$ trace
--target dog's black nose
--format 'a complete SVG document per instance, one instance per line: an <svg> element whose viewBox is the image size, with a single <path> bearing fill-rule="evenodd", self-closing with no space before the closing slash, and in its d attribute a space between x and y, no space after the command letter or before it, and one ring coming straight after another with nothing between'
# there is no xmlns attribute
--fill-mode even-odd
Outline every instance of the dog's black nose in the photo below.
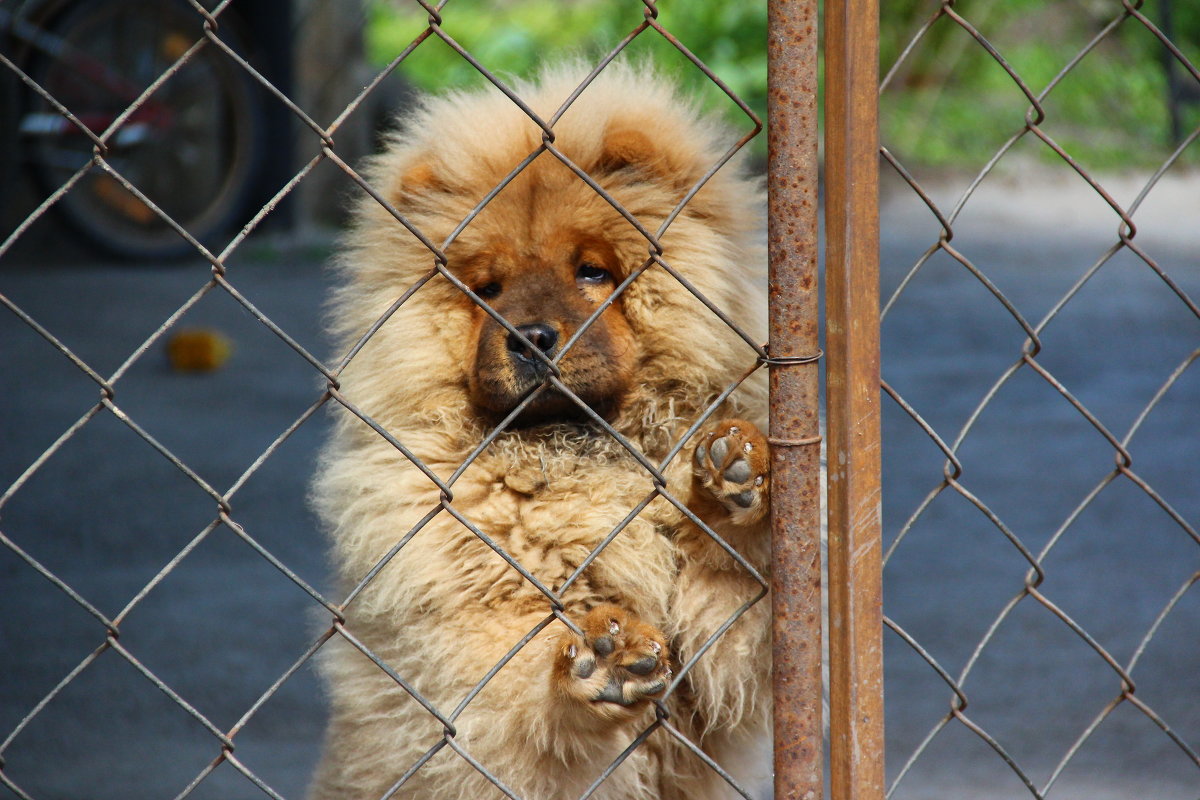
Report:
<svg viewBox="0 0 1200 800"><path fill-rule="evenodd" d="M551 355L558 340L558 335L554 328L544 323L535 323L516 326L516 330L520 332L533 346L547 355ZM507 339L507 347L510 352L522 358L533 360L534 356L520 338L510 333Z"/></svg>

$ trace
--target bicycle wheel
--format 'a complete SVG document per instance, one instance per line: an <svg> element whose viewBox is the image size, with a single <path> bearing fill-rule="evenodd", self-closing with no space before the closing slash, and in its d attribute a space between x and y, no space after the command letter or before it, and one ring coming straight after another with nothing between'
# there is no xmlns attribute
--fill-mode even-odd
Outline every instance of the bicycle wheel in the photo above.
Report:
<svg viewBox="0 0 1200 800"><path fill-rule="evenodd" d="M262 167L264 141L260 92L249 76L220 49L208 43L146 100L108 139L107 162L168 216L206 246L216 244L221 236L246 220L246 202ZM96 133L104 131L201 36L202 19L190 7L172 0L86 0L71 4L46 26L29 72L38 83ZM103 169L95 166L54 206L71 227L109 254L146 260L178 257L196 251L160 215ZM20 125L29 166L38 185L51 193L93 158L92 141L41 98L32 94ZM241 52L231 25L222 24L220 38Z"/></svg>

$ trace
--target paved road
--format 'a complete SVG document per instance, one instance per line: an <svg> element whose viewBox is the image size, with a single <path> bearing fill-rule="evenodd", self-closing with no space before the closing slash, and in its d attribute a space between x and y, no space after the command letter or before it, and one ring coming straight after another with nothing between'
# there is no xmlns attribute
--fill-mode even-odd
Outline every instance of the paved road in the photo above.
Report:
<svg viewBox="0 0 1200 800"><path fill-rule="evenodd" d="M1200 364L1184 372L1129 442L1133 471L1192 527L1189 533L1131 480L1121 476L1085 507L1041 561L1046 577L1039 591L1122 665L1128 664L1159 612L1200 567L1195 529L1200 526L1200 415ZM1200 319L1137 257L1125 252L1106 264L1043 330L1038 362L1120 440L1172 371L1200 348ZM988 508L1033 554L1039 554L1087 495L1114 469L1114 448L1046 379L1024 366L996 393L959 449L962 487ZM1086 726L1121 692L1120 678L1097 652L1046 606L1026 596L997 631L964 682L968 717L997 741L1040 789ZM943 254L929 260L883 321L883 377L950 443L1000 376L1019 361L1025 335L1013 318L961 264ZM885 568L885 612L957 678L1004 605L1019 595L1030 563L967 496L948 489L913 523ZM999 288L1025 318L1035 325L1116 239L1117 217L1085 186L1062 174L1038 182L987 182L956 223L952 244ZM1048 795L1057 798L1193 800L1200 795L1200 768L1128 701L1115 710L1067 767ZM1137 698L1158 713L1195 752L1200 743L1200 589L1191 589L1161 625L1132 672ZM1022 783L981 737L956 721L939 734L896 791L895 798L1026 797ZM1164 182L1135 216L1138 244L1194 298L1200 297L1200 179ZM933 670L894 634L886 635L889 776L893 776L949 707L950 691ZM930 491L942 483L944 457L896 403L884 399L884 536L889 545ZM937 225L908 192L895 190L884 205L882 257L885 299L937 234ZM1104 181L1119 204L1131 203L1140 185L1130 178ZM934 186L937 201L946 203L962 186Z"/></svg>
<svg viewBox="0 0 1200 800"><path fill-rule="evenodd" d="M195 484L119 421L106 413L87 423L4 507L0 530L111 616L211 522L214 504ZM310 598L225 528L206 537L127 617L119 644L223 729L230 726L311 643L319 617ZM109 651L84 670L6 749L7 773L39 800L174 797L219 753L215 738L118 654ZM219 327L237 347L226 368L202 377L171 372L155 346L117 384L116 404L213 486L224 491L318 395L314 370L228 297L213 292L184 321ZM1124 664L1173 591L1200 568L1200 547L1143 492L1122 477L1083 512L1045 559L1043 593ZM1120 438L1173 368L1200 345L1200 323L1140 264L1123 256L1102 271L1046 330L1040 362ZM1027 367L999 392L960 449L963 484L1036 554L1079 502L1113 467L1112 446ZM1113 670L1062 621L1026 597L983 653L966 681L967 714L1042 785L1069 744L1121 688ZM993 524L959 494L940 494L896 549L885 571L886 611L955 676L999 609L1020 591L1027 565ZM924 268L885 320L884 376L949 441L999 374L1019 358L1023 332L960 266L942 256ZM154 268L57 264L28 253L0 266L0 289L105 376L208 278L203 264ZM1112 240L1116 225L1098 204L1049 184L1022 189L1002 184L964 211L954 242L1034 322ZM6 732L104 639L100 624L5 547L0 550L0 732ZM97 386L8 312L0 313L0 486L6 487L98 399ZM1053 798L1197 800L1200 770L1131 703L1124 703L1083 749L1049 794ZM234 496L233 517L260 543L318 589L324 584L323 544L303 498L324 422L320 414L300 428ZM319 747L323 715L318 683L306 668L285 683L238 734L236 757L285 797L299 798ZM1199 366L1181 377L1131 443L1135 471L1193 527L1200 523ZM1200 590L1191 591L1163 624L1133 671L1138 697L1194 749L1200 746ZM317 320L324 282L318 253L280 253L263 246L230 267L233 284L306 347L324 354ZM1028 796L1013 773L978 736L956 721L938 736L896 792L895 798L1015 798ZM890 776L948 708L949 690L893 633L886 638ZM943 474L940 453L891 401L885 400L884 505L888 542ZM1200 191L1195 181L1172 184L1146 208L1138 238L1193 296L1200 295ZM928 216L894 194L885 208L883 255L885 297L937 233ZM261 793L227 763L196 788L197 798L261 797Z"/></svg>
<svg viewBox="0 0 1200 800"><path fill-rule="evenodd" d="M25 485L3 512L2 530L109 616L118 613L140 588L213 520L215 504L188 478L111 414L102 414L91 421ZM120 645L225 730L308 648L316 629L313 601L225 527L211 534L134 609L123 626ZM109 651L83 672L6 751L9 774L36 798L72 800L175 797L220 750L206 729L155 688L128 661ZM319 395L315 371L225 294L216 292L202 299L180 324L219 328L235 342L235 352L225 368L205 376L171 371L159 346L148 351L116 386L116 404L211 485L224 492ZM208 270L202 263L156 268L11 264L0 275L2 290L102 374L109 375L165 318L207 282ZM35 702L104 640L98 623L5 548L0 548L0 729L7 733ZM6 311L1 317L0 482L4 487L99 399L97 385ZM233 517L257 541L315 587L324 584L323 544L305 504L305 487L325 422L318 414L275 452L233 498ZM319 685L307 668L283 686L237 738L237 757L287 798L300 797L318 750L323 717ZM247 297L307 348L324 355L318 320L324 280L319 257L272 255L268 250L230 267L230 279ZM264 796L227 763L200 785L193 798L232 798Z"/></svg>

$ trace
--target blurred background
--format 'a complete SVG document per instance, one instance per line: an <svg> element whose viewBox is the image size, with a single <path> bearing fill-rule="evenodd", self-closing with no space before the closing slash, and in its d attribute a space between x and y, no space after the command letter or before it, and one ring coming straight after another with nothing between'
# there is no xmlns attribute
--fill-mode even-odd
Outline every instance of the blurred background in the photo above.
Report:
<svg viewBox="0 0 1200 800"><path fill-rule="evenodd" d="M428 14L418 3L393 0L267 0L221 4L220 37L278 91L271 90L214 48L205 49L125 122L114 144L195 184L203 173L209 208L176 209L196 230L240 228L314 153L314 137L278 95L287 96L320 124L328 124L424 30ZM1034 93L1052 87L1044 104L1061 145L1092 169L1156 168L1200 119L1200 91L1185 65L1141 25L1120 25L1060 80L1055 76L1087 41L1119 17L1123 7L1108 0L1014 0L967 3L961 9ZM958 24L933 23L910 54L904 51L942 5L930 0L899 0L882 5L880 35L881 76L893 73L881 98L882 139L900 159L915 167L969 169L990 158L1029 105L1008 74ZM69 108L85 97L83 122L99 132L194 42L197 13L184 2L5 0L0 5L0 28L7 34L5 52L19 68ZM639 19L636 8L611 0L454 0L454 40L502 77L529 76L547 56L600 54L620 40ZM7 68L0 75L5 144L0 153L0 174L14 183L4 199L8 230L69 176L77 160L64 162L60 148L70 145L90 156L90 147L50 104ZM659 19L763 119L766 111L766 13L762 3L699 2L659 7ZM434 36L373 88L340 126L336 146L348 162L374 146L379 131L414 92L479 85L483 79L471 64ZM267 216L266 227L337 223L345 191L326 191L337 170L319 168ZM650 58L737 125L743 115L661 36L640 36L629 49L630 57ZM1176 0L1154 0L1141 9L1192 65L1200 47L1200 7ZM116 244L95 219L113 223L113 209L71 198L55 209L103 246ZM153 146L169 132L172 141L219 142L222 153L194 147L171 162ZM177 254L190 250L172 231L159 249ZM755 158L765 164L765 136L750 145ZM1200 157L1190 148L1179 161L1194 166ZM188 108L191 115L159 112ZM14 190L32 175L32 185Z"/></svg>
<svg viewBox="0 0 1200 800"><path fill-rule="evenodd" d="M429 13L415 1L247 0L205 4L216 39L204 43L205 17L183 0L0 0L0 404L0 795L37 798L301 797L319 750L325 705L308 657L326 626L324 542L304 498L325 426L321 365L337 361L321 333L327 262L357 183L327 157L315 127L331 128L332 152L353 167L420 92L487 85L479 71L427 28ZM1178 0L963 0L882 2L881 73L883 376L897 399L883 398L887 765L894 798L1200 798L1200 494L1200 312L1200 4ZM505 81L569 54L596 60L642 21L644 4L630 0L452 0L441 10L444 32ZM766 3L660 2L658 20L765 120ZM754 124L667 40L648 30L621 57L654 60L741 134ZM751 168L765 168L765 136L750 143ZM1039 600L1028 593L1031 563L1045 570ZM1114 440L1135 459L1114 472ZM1032 331L1041 345L1034 365L1022 357ZM224 756L219 735L234 731L237 748ZM217 494L230 506L213 520Z"/></svg>

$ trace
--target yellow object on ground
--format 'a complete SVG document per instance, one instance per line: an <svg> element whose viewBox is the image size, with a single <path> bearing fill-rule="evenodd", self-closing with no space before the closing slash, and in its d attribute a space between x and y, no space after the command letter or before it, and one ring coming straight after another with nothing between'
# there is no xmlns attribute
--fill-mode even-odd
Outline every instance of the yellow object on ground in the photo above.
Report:
<svg viewBox="0 0 1200 800"><path fill-rule="evenodd" d="M220 332L210 329L182 329L170 335L166 343L166 349L169 362L174 369L187 372L207 372L220 368L229 359L233 348L231 340Z"/></svg>

